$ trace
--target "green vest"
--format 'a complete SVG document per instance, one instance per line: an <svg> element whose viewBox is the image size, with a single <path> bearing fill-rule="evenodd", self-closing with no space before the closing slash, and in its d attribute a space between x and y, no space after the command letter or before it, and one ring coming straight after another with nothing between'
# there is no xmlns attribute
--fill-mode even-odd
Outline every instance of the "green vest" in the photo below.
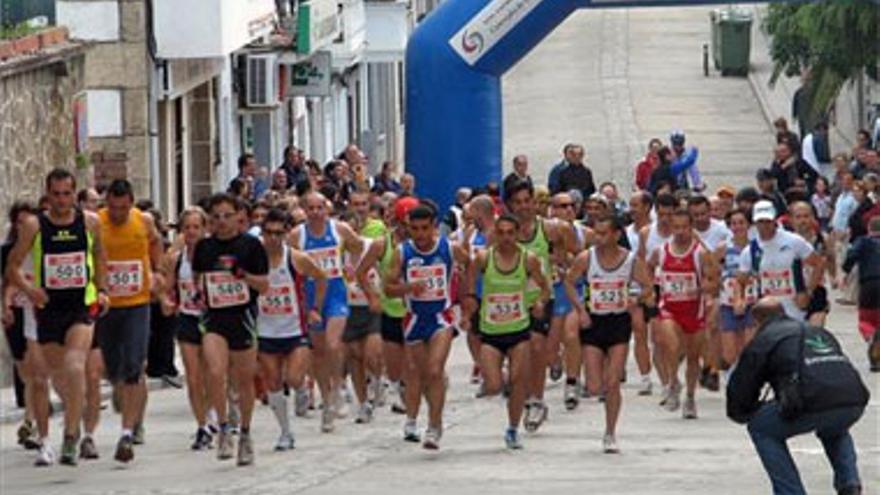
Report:
<svg viewBox="0 0 880 495"><path fill-rule="evenodd" d="M496 265L494 248L489 248L487 264L483 278L483 292L480 310L480 331L488 335L501 335L517 333L527 329L530 323L530 317L528 307L526 303L526 289L528 281L526 266L527 251L520 246L518 255L519 259L515 269L507 273L501 272Z"/></svg>
<svg viewBox="0 0 880 495"><path fill-rule="evenodd" d="M540 260L542 273L547 278L551 272L550 251L550 244L546 236L542 219L537 218L534 235L530 241L519 241L520 246L536 256ZM537 285L530 281L526 290L526 303L528 307L533 306L540 296L541 290Z"/></svg>
<svg viewBox="0 0 880 495"><path fill-rule="evenodd" d="M395 318L403 318L406 313L406 307L402 298L391 298L387 296L384 290L381 293L381 305L384 313L390 317ZM389 230L385 232L385 250L379 262L379 271L383 278L386 276L390 268L393 253L394 243L393 232Z"/></svg>

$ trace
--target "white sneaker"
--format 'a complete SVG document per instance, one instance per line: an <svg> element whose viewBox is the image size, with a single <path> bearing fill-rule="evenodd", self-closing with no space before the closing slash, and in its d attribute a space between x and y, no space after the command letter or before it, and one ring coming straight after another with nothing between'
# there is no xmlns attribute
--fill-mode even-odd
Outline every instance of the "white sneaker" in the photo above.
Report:
<svg viewBox="0 0 880 495"><path fill-rule="evenodd" d="M282 451L293 450L295 447L295 438L293 433L282 433L279 437L274 447L274 451Z"/></svg>
<svg viewBox="0 0 880 495"><path fill-rule="evenodd" d="M417 424L414 420L412 421L406 420L404 427L404 441L415 443L418 443L420 440Z"/></svg>
<svg viewBox="0 0 880 495"><path fill-rule="evenodd" d="M548 410L546 405L542 401L536 400L529 404L526 413L525 428L528 432L532 433L538 430L548 416Z"/></svg>
<svg viewBox="0 0 880 495"><path fill-rule="evenodd" d="M324 433L331 433L334 429L334 419L336 418L336 414L332 407L326 402L323 406L321 417L321 431Z"/></svg>
<svg viewBox="0 0 880 495"><path fill-rule="evenodd" d="M346 386L345 388L345 393L338 389L334 395L331 407L335 414L337 419L345 419L349 413L348 403L351 402L349 396L350 392Z"/></svg>
<svg viewBox="0 0 880 495"><path fill-rule="evenodd" d="M619 448L617 444L616 439L613 435L609 434L605 434L603 441L603 452L607 454L616 454L620 452Z"/></svg>
<svg viewBox="0 0 880 495"><path fill-rule="evenodd" d="M55 453L51 446L45 443L43 443L39 448L37 452L37 456L35 460L34 465L38 467L45 467L53 465L55 462Z"/></svg>
<svg viewBox="0 0 880 495"><path fill-rule="evenodd" d="M439 449L439 442L442 436L442 432L439 428L428 427L425 433L423 444L423 448L429 450L435 450Z"/></svg>
<svg viewBox="0 0 880 495"><path fill-rule="evenodd" d="M690 396L685 398L684 404L682 410L682 415L683 419L697 419L697 412L695 398Z"/></svg>
<svg viewBox="0 0 880 495"><path fill-rule="evenodd" d="M659 406L664 407L668 401L669 400L670 392L670 387L667 385L661 385L661 387L662 387L660 396L661 396L660 400L658 404Z"/></svg>
<svg viewBox="0 0 880 495"><path fill-rule="evenodd" d="M309 403L310 399L308 390L304 388L295 391L294 407L295 411L295 415L298 417L308 417Z"/></svg>
<svg viewBox="0 0 880 495"><path fill-rule="evenodd" d="M360 407L356 416L355 423L360 424L366 424L371 422L373 415L373 408L370 402L364 402Z"/></svg>
<svg viewBox="0 0 880 495"><path fill-rule="evenodd" d="M682 388L680 383L675 383L670 386L670 391L664 407L665 407L667 411L672 412L678 410L681 405L681 397Z"/></svg>
<svg viewBox="0 0 880 495"><path fill-rule="evenodd" d="M640 385L638 389L638 396L650 396L652 393L652 383L651 379L649 375L642 376Z"/></svg>

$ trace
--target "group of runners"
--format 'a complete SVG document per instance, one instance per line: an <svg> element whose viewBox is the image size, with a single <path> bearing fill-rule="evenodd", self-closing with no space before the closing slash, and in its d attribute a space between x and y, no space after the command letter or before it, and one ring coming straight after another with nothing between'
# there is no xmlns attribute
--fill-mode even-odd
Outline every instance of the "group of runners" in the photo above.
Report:
<svg viewBox="0 0 880 495"><path fill-rule="evenodd" d="M606 408L602 451L619 453L617 426L631 341L638 370L638 396L655 394L652 371L659 380L660 406L687 419L698 418L697 385L716 391L754 330L748 307L762 296L781 298L789 316L821 322L829 310L825 275L836 263L810 204L795 201L784 213L765 198L723 192L711 198L698 194L634 193L622 213L599 192L583 200L584 216L575 194L552 195L548 209L539 208L531 181L516 181L505 188L503 204L489 195L475 195L464 204L459 230L441 236L436 205L428 199L355 189L344 208L314 191L251 204L241 198L219 193L179 214L175 239L163 239L151 214L136 208L131 184L119 179L108 186L99 210L78 203L75 177L59 168L46 176L44 210L20 202L11 210L11 242L4 269L4 316L19 371L26 384L26 419L19 431L21 444L36 451L38 467L57 462L49 439L50 385L63 402L64 424L59 463L70 465L99 456L93 436L101 412L101 377L113 383L122 423L114 459L128 463L143 440L147 390L144 373L152 301L174 320L195 427L192 450L215 448L219 460L235 458L240 466L255 462L251 431L254 406L262 396L278 421L279 435L274 450L295 448L289 403L298 417L309 414L310 405L320 409L320 431L330 434L345 413L349 378L357 405L354 421L369 424L377 408L388 406L404 416L402 438L432 450L440 447L448 379L445 367L455 337L463 333L473 360L477 397L505 395L508 415L502 441L512 450L524 447L520 427L536 433L548 419L545 384L564 379L563 408L574 411L583 397L598 397ZM427 428L420 430L418 421L422 398L427 404Z"/></svg>

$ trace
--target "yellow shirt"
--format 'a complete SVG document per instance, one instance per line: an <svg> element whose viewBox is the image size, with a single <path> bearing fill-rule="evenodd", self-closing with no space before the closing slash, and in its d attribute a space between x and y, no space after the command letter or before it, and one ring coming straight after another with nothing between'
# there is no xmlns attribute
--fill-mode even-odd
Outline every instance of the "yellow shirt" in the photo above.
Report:
<svg viewBox="0 0 880 495"><path fill-rule="evenodd" d="M107 259L106 282L105 286L109 294L112 308L124 308L148 304L150 300L151 279L150 244L149 233L143 218L144 214L136 208L131 209L128 221L122 225L115 225L110 220L108 211L105 207L98 212L101 230L101 240Z"/></svg>

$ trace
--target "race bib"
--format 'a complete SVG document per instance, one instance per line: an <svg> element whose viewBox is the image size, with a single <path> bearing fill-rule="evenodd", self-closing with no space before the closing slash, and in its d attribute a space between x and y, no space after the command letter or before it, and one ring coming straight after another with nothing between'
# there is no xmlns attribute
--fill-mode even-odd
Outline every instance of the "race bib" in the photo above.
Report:
<svg viewBox="0 0 880 495"><path fill-rule="evenodd" d="M307 251L308 254L325 273L328 278L337 278L342 275L341 266L341 261L337 247L316 249Z"/></svg>
<svg viewBox="0 0 880 495"><path fill-rule="evenodd" d="M237 306L247 304L250 300L250 293L244 280L236 278L231 274L226 272L214 272L206 274L206 285L209 307L214 308L221 308Z"/></svg>
<svg viewBox="0 0 880 495"><path fill-rule="evenodd" d="M724 281L720 298L720 304L727 306L732 306L734 301L734 296L736 289L737 283L735 278L731 277ZM757 299L756 289L755 284L749 283L746 287L744 293L746 304L753 304Z"/></svg>
<svg viewBox="0 0 880 495"><path fill-rule="evenodd" d="M109 295L112 297L123 297L137 295L143 290L143 263L139 260L132 261L107 261L107 282Z"/></svg>
<svg viewBox="0 0 880 495"><path fill-rule="evenodd" d="M295 288L289 284L277 286L270 286L267 292L259 297L259 309L262 314L268 316L287 316L298 315L298 309L295 298Z"/></svg>
<svg viewBox="0 0 880 495"><path fill-rule="evenodd" d="M445 301L447 298L447 271L445 265L432 265L430 266L424 266L412 267L407 269L407 280L412 284L422 284L419 288L411 293L410 299L414 301L428 302L437 301Z"/></svg>
<svg viewBox="0 0 880 495"><path fill-rule="evenodd" d="M487 322L494 324L503 324L517 321L525 318L525 309L523 297L519 292L514 294L487 294L484 304L487 304Z"/></svg>
<svg viewBox="0 0 880 495"><path fill-rule="evenodd" d="M795 290L793 286L791 269L784 269L782 270L762 270L760 274L761 284L761 291L763 296L790 297L795 295Z"/></svg>
<svg viewBox="0 0 880 495"><path fill-rule="evenodd" d="M667 273L663 273L662 284L663 293L665 299L670 302L689 302L699 300L699 291L697 283L697 277L695 273Z"/></svg>
<svg viewBox="0 0 880 495"><path fill-rule="evenodd" d="M86 256L85 252L73 252L75 253L55 254L45 254L45 282L46 288L55 290L78 289L86 287L87 280Z"/></svg>
<svg viewBox="0 0 880 495"><path fill-rule="evenodd" d="M357 281L353 281L348 283L349 291L349 301L351 305L362 306L368 305L368 300L366 292L361 288ZM381 286L381 282L379 274L375 269L372 269L368 272L367 277L368 283L372 288L377 289Z"/></svg>
<svg viewBox="0 0 880 495"><path fill-rule="evenodd" d="M623 279L594 279L590 281L590 307L593 312L622 312L626 310L627 304L627 282Z"/></svg>
<svg viewBox="0 0 880 495"><path fill-rule="evenodd" d="M198 299L198 291L195 283L191 280L179 280L178 285L180 310L192 313L201 311L201 305Z"/></svg>

